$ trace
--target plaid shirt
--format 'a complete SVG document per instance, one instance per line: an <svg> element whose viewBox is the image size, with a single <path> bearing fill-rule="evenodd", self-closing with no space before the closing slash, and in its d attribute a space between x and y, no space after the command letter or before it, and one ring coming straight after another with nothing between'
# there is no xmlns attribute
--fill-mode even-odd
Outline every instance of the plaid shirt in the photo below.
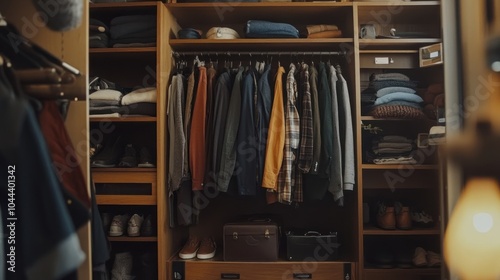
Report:
<svg viewBox="0 0 500 280"><path fill-rule="evenodd" d="M311 167L313 155L313 124L312 107L311 94L309 80L309 74L308 65L302 62L302 69L300 75L300 89L302 96L302 111L300 123L300 132L301 136L300 145L300 150L298 163L298 167L300 171L304 173L308 173Z"/></svg>
<svg viewBox="0 0 500 280"><path fill-rule="evenodd" d="M285 142L283 163L278 178L278 182L279 202L289 204L293 201L303 201L302 186L302 177L301 172L297 172L296 166L297 152L299 147L300 135L300 117L295 106L297 97L297 84L294 75L296 68L294 64L291 64L287 77L286 87L287 91L287 98L285 106Z"/></svg>

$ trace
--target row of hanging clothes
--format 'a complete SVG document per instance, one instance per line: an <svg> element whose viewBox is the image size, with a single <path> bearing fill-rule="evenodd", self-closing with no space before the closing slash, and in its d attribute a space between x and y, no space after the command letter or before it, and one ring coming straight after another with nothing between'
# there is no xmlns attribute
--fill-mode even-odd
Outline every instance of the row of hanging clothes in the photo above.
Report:
<svg viewBox="0 0 500 280"><path fill-rule="evenodd" d="M185 57L177 58L176 69L168 89L169 172L168 179L170 194L176 197L177 205L189 204L191 194L211 188L215 191L245 196L254 196L264 191L268 203L278 202L288 204L323 199L329 192L339 205L343 205L343 190L353 190L355 179L354 144L351 108L348 85L338 61L344 55L337 53L315 54L294 54L288 59L280 53L274 55L262 54L257 60L249 52L244 63L241 54L227 56L223 63L209 55L204 62L197 55L191 65Z"/></svg>
<svg viewBox="0 0 500 280"><path fill-rule="evenodd" d="M70 100L80 99L85 100L85 80L78 70L51 54L41 47L24 37L9 23L3 20L0 24L0 134L0 167L4 175L1 179L4 183L0 193L2 242L0 246L0 279L78 279L77 270L88 256L81 247L77 231L87 223L91 217L91 209L97 206L89 198L87 185L80 164L79 156L75 150L65 127L64 121ZM98 249L92 263L104 264L110 255L105 252L99 256ZM105 249L107 245L106 240L97 235L91 246ZM93 226L101 224L98 220Z"/></svg>

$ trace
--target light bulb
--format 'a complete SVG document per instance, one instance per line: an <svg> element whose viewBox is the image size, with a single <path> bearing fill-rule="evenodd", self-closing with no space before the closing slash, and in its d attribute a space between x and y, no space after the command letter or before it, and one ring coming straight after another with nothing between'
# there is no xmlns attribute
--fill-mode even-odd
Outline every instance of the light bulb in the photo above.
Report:
<svg viewBox="0 0 500 280"><path fill-rule="evenodd" d="M492 279L497 279L500 275L500 267L497 262L500 258L500 188L495 180L487 178L475 178L468 181L466 187L460 197L452 213L446 230L444 242L444 256L449 268L455 273L464 279L479 279L483 280Z"/></svg>
<svg viewBox="0 0 500 280"><path fill-rule="evenodd" d="M482 233L486 233L492 229L493 225L493 218L491 214L487 213L478 213L473 216L473 223L474 227L478 232Z"/></svg>

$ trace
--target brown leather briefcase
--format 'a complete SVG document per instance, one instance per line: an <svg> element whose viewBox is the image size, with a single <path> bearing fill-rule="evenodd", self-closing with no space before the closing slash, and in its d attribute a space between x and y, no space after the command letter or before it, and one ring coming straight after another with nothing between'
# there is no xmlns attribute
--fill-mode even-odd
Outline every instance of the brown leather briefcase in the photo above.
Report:
<svg viewBox="0 0 500 280"><path fill-rule="evenodd" d="M275 261L278 259L279 249L279 227L276 222L268 221L250 221L248 222L229 223L224 225L223 234L223 243L224 261Z"/></svg>

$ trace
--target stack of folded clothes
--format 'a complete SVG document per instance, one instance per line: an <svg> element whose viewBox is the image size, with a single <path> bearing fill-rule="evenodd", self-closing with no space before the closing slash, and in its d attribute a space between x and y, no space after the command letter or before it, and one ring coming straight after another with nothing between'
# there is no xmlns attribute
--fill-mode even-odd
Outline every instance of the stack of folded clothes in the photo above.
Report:
<svg viewBox="0 0 500 280"><path fill-rule="evenodd" d="M155 15L128 15L126 16L121 16L113 18L110 25L111 43L113 47L148 47L155 46L156 44L157 23Z"/></svg>
<svg viewBox="0 0 500 280"><path fill-rule="evenodd" d="M139 115L156 116L157 91L155 87L148 87L146 88L141 88L133 91L129 93L125 94L121 100L122 107L120 112L124 115Z"/></svg>
<svg viewBox="0 0 500 280"><path fill-rule="evenodd" d="M258 20L248 20L245 30L246 37L251 38L299 38L299 31L293 26L289 24L285 23L278 23L266 21Z"/></svg>
<svg viewBox="0 0 500 280"><path fill-rule="evenodd" d="M306 27L307 33L307 38L338 38L342 36L342 31L339 29L337 25L327 25L323 24L321 25L309 25Z"/></svg>
<svg viewBox="0 0 500 280"><path fill-rule="evenodd" d="M406 75L399 73L386 73L382 74L376 74L371 76L370 81L369 88L362 92L362 102L365 107L368 105L372 105L369 111L369 114L376 118L397 118L408 119L425 118L421 104L423 100L416 92L416 85ZM373 104L370 104L374 97L375 99Z"/></svg>
<svg viewBox="0 0 500 280"><path fill-rule="evenodd" d="M89 18L89 47L92 48L105 48L109 46L109 29L106 24L103 23L103 22L93 18Z"/></svg>
<svg viewBox="0 0 500 280"><path fill-rule="evenodd" d="M431 84L426 90L423 95L424 103L425 103L424 108L424 114L431 119L436 119L439 114L438 111L443 109L445 105L444 86L443 84Z"/></svg>
<svg viewBox="0 0 500 280"><path fill-rule="evenodd" d="M94 92L89 95L89 113L90 117L106 117L110 118L115 117L120 117L120 103L123 95L120 91L112 89L102 89Z"/></svg>
<svg viewBox="0 0 500 280"><path fill-rule="evenodd" d="M367 158L376 164L416 164L417 162L413 156L415 150L415 146L414 141L403 136L395 135L389 135L373 140L372 145L372 151L367 151L368 155Z"/></svg>
<svg viewBox="0 0 500 280"><path fill-rule="evenodd" d="M121 93L128 91L125 89L112 88L98 89L89 95L89 116L95 118L109 118L133 115L150 116L156 116L156 100L157 96L155 87L148 87L146 88L140 88L125 94Z"/></svg>

